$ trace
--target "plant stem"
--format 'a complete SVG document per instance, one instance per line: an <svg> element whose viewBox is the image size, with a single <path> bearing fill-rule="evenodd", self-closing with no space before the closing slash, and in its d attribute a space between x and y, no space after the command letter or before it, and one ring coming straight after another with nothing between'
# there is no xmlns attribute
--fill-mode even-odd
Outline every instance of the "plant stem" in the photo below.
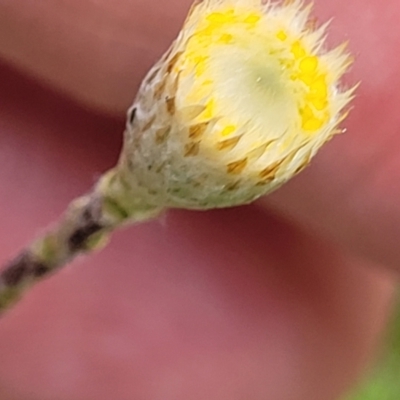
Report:
<svg viewBox="0 0 400 400"><path fill-rule="evenodd" d="M137 194L133 194L122 177L123 173L116 168L106 173L100 180L91 193L73 201L62 218L53 228L26 247L13 259L2 268L0 274L0 315L8 308L20 299L23 294L36 282L52 274L79 255L91 252L103 246L113 230L128 222L132 223L153 218L160 212L159 207L149 205Z"/></svg>

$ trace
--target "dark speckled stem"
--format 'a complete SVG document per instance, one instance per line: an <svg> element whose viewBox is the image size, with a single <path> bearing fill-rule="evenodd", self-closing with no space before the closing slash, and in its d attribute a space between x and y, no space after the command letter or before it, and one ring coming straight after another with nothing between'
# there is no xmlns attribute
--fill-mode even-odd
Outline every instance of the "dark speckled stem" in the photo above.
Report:
<svg viewBox="0 0 400 400"><path fill-rule="evenodd" d="M21 251L19 255L5 265L0 270L0 315L20 298L33 284L55 272L78 255L91 252L102 246L112 231L122 225L129 223L136 223L157 217L164 208L151 202L146 189L137 185L129 185L124 176L124 169L114 168L104 174L94 188L93 192L72 202L58 224Z"/></svg>
<svg viewBox="0 0 400 400"><path fill-rule="evenodd" d="M93 251L116 226L110 219L105 218L105 201L100 195L94 193L78 199L72 203L62 219L56 226L29 246L21 251L19 255L9 262L1 269L0 278L0 315L10 306L17 301L30 286L53 273L75 257L80 254Z"/></svg>

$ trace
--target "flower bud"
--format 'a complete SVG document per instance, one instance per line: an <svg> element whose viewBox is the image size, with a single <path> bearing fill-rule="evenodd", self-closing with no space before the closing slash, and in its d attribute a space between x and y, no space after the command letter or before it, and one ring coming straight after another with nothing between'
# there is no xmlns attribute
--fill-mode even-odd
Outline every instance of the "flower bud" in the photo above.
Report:
<svg viewBox="0 0 400 400"><path fill-rule="evenodd" d="M125 145L119 168L123 169L125 182L137 189L144 188L149 202L163 206L201 209L232 206L250 202L278 187L304 168L322 145L339 131L338 124L344 117L343 110L351 98L352 90L342 91L338 81L350 63L350 59L343 46L327 52L324 47L325 27L313 28L309 18L310 6L304 7L301 1L263 4L262 0L206 0L194 5L177 39L163 57L148 73L128 114Z"/></svg>

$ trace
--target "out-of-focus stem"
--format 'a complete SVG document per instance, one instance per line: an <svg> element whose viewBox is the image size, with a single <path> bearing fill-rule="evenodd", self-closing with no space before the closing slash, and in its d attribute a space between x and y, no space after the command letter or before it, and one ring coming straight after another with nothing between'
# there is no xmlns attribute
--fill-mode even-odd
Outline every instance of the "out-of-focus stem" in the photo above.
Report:
<svg viewBox="0 0 400 400"><path fill-rule="evenodd" d="M115 169L110 171L103 176L92 192L73 201L62 218L53 228L26 247L13 259L2 268L0 274L0 315L13 304L36 282L52 274L80 254L88 253L100 247L105 243L107 238L112 231L126 222L133 222L148 219L157 215L157 210L143 203L140 198L136 198L132 208L127 207L128 203L124 202L123 191L119 171Z"/></svg>

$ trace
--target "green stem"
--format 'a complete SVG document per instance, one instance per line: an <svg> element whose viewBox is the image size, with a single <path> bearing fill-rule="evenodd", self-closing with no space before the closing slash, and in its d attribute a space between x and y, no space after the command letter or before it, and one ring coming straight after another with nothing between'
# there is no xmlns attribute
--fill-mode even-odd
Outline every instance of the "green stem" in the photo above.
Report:
<svg viewBox="0 0 400 400"><path fill-rule="evenodd" d="M13 259L2 268L0 274L0 315L13 304L36 282L52 274L80 254L88 253L98 248L103 244L114 229L127 222L135 222L155 217L161 209L148 204L138 195L133 195L122 178L123 174L115 168L104 175L91 193L72 202L58 224L25 248Z"/></svg>

